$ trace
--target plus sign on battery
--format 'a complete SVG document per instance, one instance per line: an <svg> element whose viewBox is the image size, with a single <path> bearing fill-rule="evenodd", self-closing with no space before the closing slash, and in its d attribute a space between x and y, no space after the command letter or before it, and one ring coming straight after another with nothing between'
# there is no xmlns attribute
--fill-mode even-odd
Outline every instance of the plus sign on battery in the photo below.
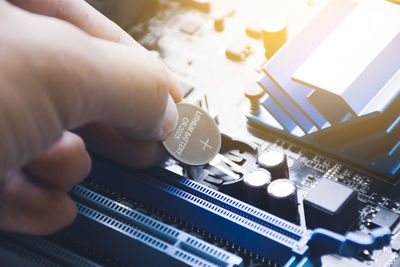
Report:
<svg viewBox="0 0 400 267"><path fill-rule="evenodd" d="M200 140L200 142L204 145L203 150L205 150L207 148L213 149L212 148L208 143L209 143L209 139L208 137L207 141Z"/></svg>

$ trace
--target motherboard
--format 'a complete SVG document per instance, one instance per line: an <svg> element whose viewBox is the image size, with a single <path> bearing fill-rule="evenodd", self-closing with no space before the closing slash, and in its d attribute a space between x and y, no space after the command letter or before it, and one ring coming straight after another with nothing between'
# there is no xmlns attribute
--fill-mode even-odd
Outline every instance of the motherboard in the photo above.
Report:
<svg viewBox="0 0 400 267"><path fill-rule="evenodd" d="M184 102L196 105L208 112L217 123L222 135L222 144L219 153L210 163L200 166L184 165L171 157L153 168L142 170L128 168L94 153L92 171L84 182L73 187L70 194L78 206L78 217L73 224L53 235L42 237L0 232L0 256L5 266L316 266L400 266L400 195L399 180L373 172L335 154L259 123L259 101L266 101L267 94L258 83L265 74L263 68L285 42L294 36L323 8L332 1L320 0L170 0L149 1L144 10L123 28L142 45L162 60L179 77L184 93ZM277 28L278 45L265 38L268 26Z"/></svg>

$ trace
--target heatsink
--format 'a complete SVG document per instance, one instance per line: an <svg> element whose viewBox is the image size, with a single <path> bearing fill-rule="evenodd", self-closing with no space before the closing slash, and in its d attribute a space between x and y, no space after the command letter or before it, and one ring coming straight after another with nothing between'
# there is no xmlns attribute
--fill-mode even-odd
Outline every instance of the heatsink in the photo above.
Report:
<svg viewBox="0 0 400 267"><path fill-rule="evenodd" d="M310 21L271 58L263 68L265 73L259 80L259 84L267 91L267 96L262 99L260 111L257 115L249 114L248 119L252 122L298 140L388 179L396 180L400 173L400 22L400 5L388 1L366 0L355 1L351 0L329 0Z"/></svg>

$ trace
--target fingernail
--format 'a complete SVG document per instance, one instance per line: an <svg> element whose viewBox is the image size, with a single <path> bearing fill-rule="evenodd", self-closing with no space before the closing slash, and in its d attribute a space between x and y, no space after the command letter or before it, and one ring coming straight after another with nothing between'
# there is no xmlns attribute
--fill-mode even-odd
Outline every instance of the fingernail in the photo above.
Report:
<svg viewBox="0 0 400 267"><path fill-rule="evenodd" d="M164 132L168 135L167 136L176 128L178 121L178 115L176 105L174 101L171 96L172 95L169 95L166 109L164 118L163 127Z"/></svg>
<svg viewBox="0 0 400 267"><path fill-rule="evenodd" d="M181 102L183 99L183 90L180 82L178 82L178 81L173 73L167 68L167 72L169 84L169 89L171 94L176 102Z"/></svg>

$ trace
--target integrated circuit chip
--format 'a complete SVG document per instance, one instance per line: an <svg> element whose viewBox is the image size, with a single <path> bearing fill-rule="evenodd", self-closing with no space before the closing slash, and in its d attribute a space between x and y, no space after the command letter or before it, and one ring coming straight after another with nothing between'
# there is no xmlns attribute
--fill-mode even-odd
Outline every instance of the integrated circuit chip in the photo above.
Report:
<svg viewBox="0 0 400 267"><path fill-rule="evenodd" d="M252 50L249 44L248 43L241 40L240 40L233 42L229 45L225 51L226 57L231 60L234 61L243 61L251 54Z"/></svg>
<svg viewBox="0 0 400 267"><path fill-rule="evenodd" d="M315 187L303 200L307 227L312 229L320 227L326 228L341 233L345 233L358 217L358 206L357 193L352 189L342 184L329 179L323 178Z"/></svg>
<svg viewBox="0 0 400 267"><path fill-rule="evenodd" d="M387 227L391 229L392 231L396 227L399 221L400 217L400 215L397 214L391 211L384 208L380 208L380 209L371 220L371 224L372 226L383 227Z"/></svg>

